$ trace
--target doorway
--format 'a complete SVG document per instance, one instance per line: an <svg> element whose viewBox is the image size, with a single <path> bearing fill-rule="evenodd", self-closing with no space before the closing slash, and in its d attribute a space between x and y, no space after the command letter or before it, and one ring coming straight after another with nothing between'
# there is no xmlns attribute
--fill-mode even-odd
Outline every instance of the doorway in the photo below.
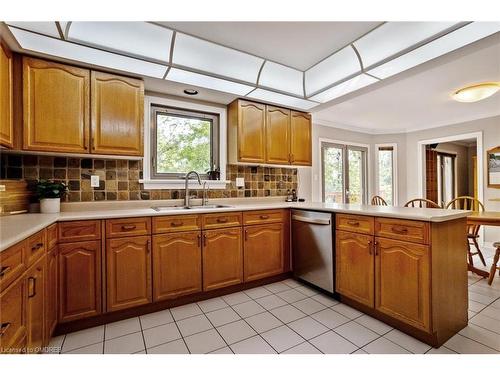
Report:
<svg viewBox="0 0 500 375"><path fill-rule="evenodd" d="M342 203L365 204L367 200L367 160L368 148L355 145L326 142L321 142L321 149L322 181L322 198L323 202L332 203Z"/></svg>

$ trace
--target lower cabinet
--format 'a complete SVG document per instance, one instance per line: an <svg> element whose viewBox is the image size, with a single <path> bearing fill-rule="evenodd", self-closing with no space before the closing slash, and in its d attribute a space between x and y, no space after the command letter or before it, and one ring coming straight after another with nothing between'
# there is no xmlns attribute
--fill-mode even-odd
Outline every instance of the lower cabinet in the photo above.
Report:
<svg viewBox="0 0 500 375"><path fill-rule="evenodd" d="M58 292L57 291L58 273L57 250L57 246L53 247L47 255L47 259L45 291L45 332L46 342L48 342L53 333L57 323Z"/></svg>
<svg viewBox="0 0 500 375"><path fill-rule="evenodd" d="M336 290L338 293L370 307L374 307L374 265L373 236L366 235L336 230Z"/></svg>
<svg viewBox="0 0 500 375"><path fill-rule="evenodd" d="M26 274L26 283L27 293L26 312L27 334L27 347L30 352L36 352L40 351L44 343L44 317L44 303L45 299L44 293L46 262L45 256L36 262L33 266L29 268Z"/></svg>
<svg viewBox="0 0 500 375"><path fill-rule="evenodd" d="M0 295L0 353L15 353L25 347L26 333L26 322L25 313L26 295L25 278L20 277L5 289Z"/></svg>
<svg viewBox="0 0 500 375"><path fill-rule="evenodd" d="M429 246L382 238L376 237L376 248L375 267L376 271L375 286L376 303L375 308L379 311L425 331L430 331L430 250Z"/></svg>
<svg viewBox="0 0 500 375"><path fill-rule="evenodd" d="M203 249L202 253L203 275L203 290L207 291L241 283L243 282L243 263L242 232L241 227L236 227L232 228L228 228L209 230L203 231Z"/></svg>
<svg viewBox="0 0 500 375"><path fill-rule="evenodd" d="M101 293L101 241L89 241L59 244L59 322L65 322L98 315L102 312Z"/></svg>
<svg viewBox="0 0 500 375"><path fill-rule="evenodd" d="M244 281L246 282L271 276L282 273L284 269L284 231L283 224L279 223L277 224L269 224L250 226L244 227Z"/></svg>
<svg viewBox="0 0 500 375"><path fill-rule="evenodd" d="M108 239L106 243L106 279L107 303L106 307L107 311L115 311L152 302L151 263L151 249L150 236L139 236L135 237L128 237L117 239Z"/></svg>
<svg viewBox="0 0 500 375"><path fill-rule="evenodd" d="M202 264L201 231L193 231L191 232L176 233L153 235L153 300L157 301L174 298L184 295L202 291Z"/></svg>

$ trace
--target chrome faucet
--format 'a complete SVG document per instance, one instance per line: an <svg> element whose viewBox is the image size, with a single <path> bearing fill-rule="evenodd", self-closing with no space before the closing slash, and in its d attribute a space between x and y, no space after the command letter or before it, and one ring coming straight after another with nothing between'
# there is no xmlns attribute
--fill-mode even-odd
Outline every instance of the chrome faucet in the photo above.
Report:
<svg viewBox="0 0 500 375"><path fill-rule="evenodd" d="M185 191L184 206L188 208L190 207L189 184L190 176L193 175L197 178L199 185L202 185L201 180L199 174L195 171L191 171L187 173L185 177Z"/></svg>
<svg viewBox="0 0 500 375"><path fill-rule="evenodd" d="M207 181L206 180L203 184L203 194L202 205L204 206L208 204L208 193L209 195L210 188Z"/></svg>

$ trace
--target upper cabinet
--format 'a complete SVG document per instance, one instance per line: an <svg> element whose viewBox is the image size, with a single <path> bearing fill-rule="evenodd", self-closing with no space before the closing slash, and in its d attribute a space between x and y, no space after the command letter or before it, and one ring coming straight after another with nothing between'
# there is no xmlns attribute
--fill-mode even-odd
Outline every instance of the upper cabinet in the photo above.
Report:
<svg viewBox="0 0 500 375"><path fill-rule="evenodd" d="M229 163L249 163L312 166L311 145L311 118L310 114L279 107L241 100L236 100L229 105L228 122L228 157Z"/></svg>
<svg viewBox="0 0 500 375"><path fill-rule="evenodd" d="M311 115L307 113L292 111L291 116L290 130L291 135L290 150L291 164L295 165L312 166L312 154Z"/></svg>
<svg viewBox="0 0 500 375"><path fill-rule="evenodd" d="M8 148L12 148L14 144L13 139L14 134L13 107L13 57L9 49L2 43L0 43L0 145Z"/></svg>
<svg viewBox="0 0 500 375"><path fill-rule="evenodd" d="M87 153L89 145L90 75L89 70L37 59L25 57L23 61L23 149L33 151Z"/></svg>
<svg viewBox="0 0 500 375"><path fill-rule="evenodd" d="M142 81L134 79L93 71L91 85L92 89L91 102L92 144L92 152L97 154L130 155L140 156L143 152L143 112L144 86Z"/></svg>
<svg viewBox="0 0 500 375"><path fill-rule="evenodd" d="M34 58L23 57L23 149L33 151L139 156L143 155L143 111L144 87L142 81L125 77L98 72Z"/></svg>

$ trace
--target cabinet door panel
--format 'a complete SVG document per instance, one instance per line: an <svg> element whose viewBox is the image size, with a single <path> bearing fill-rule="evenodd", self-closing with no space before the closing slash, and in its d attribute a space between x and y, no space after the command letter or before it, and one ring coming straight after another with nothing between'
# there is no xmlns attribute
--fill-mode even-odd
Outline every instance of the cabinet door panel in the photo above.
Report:
<svg viewBox="0 0 500 375"><path fill-rule="evenodd" d="M14 109L13 94L13 59L10 50L2 43L0 43L0 145L10 148L14 147L14 126L13 113Z"/></svg>
<svg viewBox="0 0 500 375"><path fill-rule="evenodd" d="M376 269L376 309L415 327L430 331L430 251L428 246L405 242L376 237L377 244Z"/></svg>
<svg viewBox="0 0 500 375"><path fill-rule="evenodd" d="M150 236L140 236L120 239L109 239L106 243L106 257L107 307L107 311L114 311L144 304L152 302L151 275L151 271Z"/></svg>
<svg viewBox="0 0 500 375"><path fill-rule="evenodd" d="M45 314L46 319L45 330L46 342L49 341L57 324L57 316L58 296L57 289L58 273L57 252L57 248L53 248L53 250L47 254L47 268L45 290L46 309Z"/></svg>
<svg viewBox="0 0 500 375"><path fill-rule="evenodd" d="M272 164L289 164L290 160L290 110L282 108L270 106L267 106L266 111L266 143L267 141L266 150L266 162Z"/></svg>
<svg viewBox="0 0 500 375"><path fill-rule="evenodd" d="M341 231L336 231L336 291L342 295L357 301L370 307L374 307L374 266L373 243L373 237L371 236Z"/></svg>
<svg viewBox="0 0 500 375"><path fill-rule="evenodd" d="M0 330L2 333L0 336L0 352L7 352L10 350L22 349L22 347L15 345L26 336L26 322L24 313L26 304L26 296L25 277L20 277L0 294Z"/></svg>
<svg viewBox="0 0 500 375"><path fill-rule="evenodd" d="M92 76L92 93L91 100L92 122L92 152L100 154L128 155L143 156L143 123L144 89L143 82L139 80L93 71Z"/></svg>
<svg viewBox="0 0 500 375"><path fill-rule="evenodd" d="M244 281L246 282L282 273L284 264L284 235L283 224L268 224L264 225L260 225L245 227L244 240Z"/></svg>
<svg viewBox="0 0 500 375"><path fill-rule="evenodd" d="M26 309L27 331L27 347L32 350L39 350L43 346L44 340L44 333L45 307L44 305L45 301L44 294L46 259L42 258L28 270L26 275L27 295Z"/></svg>
<svg viewBox="0 0 500 375"><path fill-rule="evenodd" d="M64 322L92 316L100 314L102 310L101 297L101 246L100 241L88 241L84 242L59 244L59 296L60 300L59 307L59 321Z"/></svg>
<svg viewBox="0 0 500 375"><path fill-rule="evenodd" d="M243 254L242 247L241 228L225 228L227 229L208 230L203 232L203 250L202 254L203 268L203 290L206 291L241 283L243 282Z"/></svg>
<svg viewBox="0 0 500 375"><path fill-rule="evenodd" d="M265 154L266 141L265 140L265 105L244 101L238 101L238 161L243 162L253 162L251 163L265 162L266 159Z"/></svg>
<svg viewBox="0 0 500 375"><path fill-rule="evenodd" d="M89 70L37 59L25 57L23 61L23 95L24 133L23 149L37 151L88 153L89 137L89 97L90 74Z"/></svg>
<svg viewBox="0 0 500 375"><path fill-rule="evenodd" d="M296 165L312 166L312 149L311 118L310 114L301 112L291 111L291 151L290 149L291 157L291 164Z"/></svg>
<svg viewBox="0 0 500 375"><path fill-rule="evenodd" d="M201 244L201 232L197 231L192 232L176 233L157 235L153 236L153 291L154 301L172 298L201 291L202 287Z"/></svg>

